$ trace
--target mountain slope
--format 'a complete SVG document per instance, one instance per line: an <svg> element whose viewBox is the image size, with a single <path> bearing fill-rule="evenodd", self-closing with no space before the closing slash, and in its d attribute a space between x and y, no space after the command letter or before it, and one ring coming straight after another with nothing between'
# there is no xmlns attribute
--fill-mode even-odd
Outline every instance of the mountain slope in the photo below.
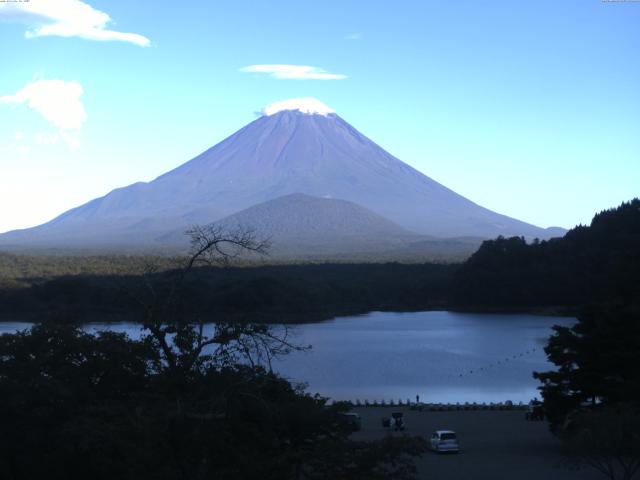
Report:
<svg viewBox="0 0 640 480"><path fill-rule="evenodd" d="M394 157L361 134L335 113L303 113L297 110L283 110L259 118L192 160L148 183L138 183L119 189L72 210L41 226L0 236L0 243L49 244L154 244L166 233L197 223L208 223L271 199L299 192L318 197L348 200L369 209L414 232L441 237L467 236L486 237L517 235L545 238L551 236L546 230L490 211L453 192Z"/></svg>
<svg viewBox="0 0 640 480"><path fill-rule="evenodd" d="M291 194L256 205L225 218L218 222L223 227L231 229L243 226L250 226L262 234L278 239L290 241L295 240L317 243L332 242L336 240L349 238L402 237L413 237L417 236L381 216L352 202L333 199L324 199L303 194Z"/></svg>
<svg viewBox="0 0 640 480"><path fill-rule="evenodd" d="M379 252L406 247L410 242L425 241L425 237L410 232L370 210L348 201L315 197L304 194L290 194L252 206L216 222L225 229L233 231L239 228L252 228L260 238L269 238L272 244L271 254L285 255L295 251L297 254L338 253L375 251ZM185 245L186 239L183 230L177 230L158 239L161 244Z"/></svg>

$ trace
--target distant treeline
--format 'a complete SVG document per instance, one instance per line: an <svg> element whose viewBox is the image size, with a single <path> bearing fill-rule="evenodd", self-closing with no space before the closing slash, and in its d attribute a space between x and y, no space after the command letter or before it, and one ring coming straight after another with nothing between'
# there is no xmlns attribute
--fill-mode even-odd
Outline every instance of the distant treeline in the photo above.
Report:
<svg viewBox="0 0 640 480"><path fill-rule="evenodd" d="M4 284L11 283L15 285L27 285L48 280L56 277L78 275L135 275L140 274L152 268L156 270L169 270L178 267L183 259L168 256L134 255L62 255L46 254L24 255L0 252L0 281Z"/></svg>
<svg viewBox="0 0 640 480"><path fill-rule="evenodd" d="M636 199L595 215L590 226L579 226L569 231L564 237L538 242L528 243L522 238L500 238L484 242L478 251L469 258L456 273L452 286L451 300L456 306L499 308L525 308L533 306L582 306L586 304L615 299L625 303L640 297L640 200Z"/></svg>
<svg viewBox="0 0 640 480"><path fill-rule="evenodd" d="M596 214L590 226L578 226L561 238L528 243L521 237L503 238L487 241L464 264L409 264L393 263L248 265L229 267L203 267L195 269L181 285L178 295L181 313L186 320L197 318L214 321L221 318L255 321L282 322L314 321L340 315L363 313L375 310L413 311L439 308L458 309L528 311L535 310L574 311L586 304L612 299L627 300L640 297L640 200L635 199L614 209ZM166 295L174 284L185 258L129 256L20 256L0 253L0 319L40 318L55 316L81 321L112 319L138 320L151 302L150 294Z"/></svg>
<svg viewBox="0 0 640 480"><path fill-rule="evenodd" d="M202 267L194 270L180 288L178 295L181 313L185 319L203 318L207 320L226 319L278 322L294 322L313 321L339 315L363 313L373 310L395 310L404 311L441 308L447 304L451 280L458 265L389 263L385 264L319 264L246 267ZM145 274L83 274L13 279L0 289L0 315L5 319L30 317L35 319L53 315L79 321L102 320L106 318L134 320L140 319L145 305L153 304L152 295L167 295L180 271L168 268L174 260L165 260L154 273L150 267ZM95 264L100 268L106 268L104 259ZM139 268L142 264L142 260L134 259ZM86 261L78 257L78 262Z"/></svg>

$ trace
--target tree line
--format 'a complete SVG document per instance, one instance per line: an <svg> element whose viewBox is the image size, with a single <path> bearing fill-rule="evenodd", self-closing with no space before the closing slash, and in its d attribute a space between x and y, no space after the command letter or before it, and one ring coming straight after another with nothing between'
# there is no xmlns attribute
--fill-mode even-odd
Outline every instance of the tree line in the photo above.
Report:
<svg viewBox="0 0 640 480"><path fill-rule="evenodd" d="M369 312L373 310L423 310L443 307L447 302L449 287L456 265L436 264L389 264L315 264L301 265L231 266L200 265L193 269L188 280L181 285L181 299L185 319L206 317L210 321L229 319L275 322L300 322L321 320L335 316ZM0 289L0 314L6 318L17 317L36 319L52 315L62 316L79 322L113 317L139 322L141 311L135 296L145 294L147 285L152 284L160 290L169 288L179 270L150 262L146 269L133 274L88 274L55 276L50 278L22 278L19 285L7 285Z"/></svg>
<svg viewBox="0 0 640 480"><path fill-rule="evenodd" d="M563 237L529 243L522 237L503 238L487 241L457 271L453 280L451 297L453 305L477 307L507 307L524 309L531 306L565 306L578 307L615 298L626 302L640 295L640 200L635 199L616 208L597 213L589 226L579 226L571 230Z"/></svg>

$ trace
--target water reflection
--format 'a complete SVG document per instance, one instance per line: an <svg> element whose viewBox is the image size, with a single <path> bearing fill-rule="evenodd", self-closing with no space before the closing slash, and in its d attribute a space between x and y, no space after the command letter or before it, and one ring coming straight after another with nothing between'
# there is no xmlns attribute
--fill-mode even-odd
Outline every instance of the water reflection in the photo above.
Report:
<svg viewBox="0 0 640 480"><path fill-rule="evenodd" d="M571 325L574 319L525 315L507 315L437 312L395 313L375 312L364 316L339 318L328 322L298 326L296 333L298 342L313 344L313 351L306 353L295 353L277 363L276 369L292 380L306 380L311 390L339 399L382 400L414 399L417 394L424 402L470 402L527 401L538 394L537 383L530 374L535 370L546 370L552 367L547 361L543 348L554 324Z"/></svg>
<svg viewBox="0 0 640 480"><path fill-rule="evenodd" d="M295 382L307 382L311 391L340 400L394 401L412 399L418 394L423 402L496 402L508 400L525 402L537 395L537 382L530 376L533 370L543 371L553 367L546 361L543 347L553 324L570 325L576 320L559 317L545 317L529 315L433 312L396 313L374 312L367 315L337 318L329 321L294 326L294 338L297 343L314 345L310 352L296 352L275 362L273 368ZM97 323L84 326L90 332L107 329L127 333L133 338L138 338L141 332L139 324L127 323L106 324ZM0 323L0 334L28 328L30 324L18 322Z"/></svg>

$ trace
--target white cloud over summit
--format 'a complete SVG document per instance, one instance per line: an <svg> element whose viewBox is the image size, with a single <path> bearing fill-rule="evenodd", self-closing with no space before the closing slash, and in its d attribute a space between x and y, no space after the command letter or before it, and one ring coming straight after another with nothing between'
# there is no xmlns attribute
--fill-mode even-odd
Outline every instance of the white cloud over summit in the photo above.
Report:
<svg viewBox="0 0 640 480"><path fill-rule="evenodd" d="M0 20L21 22L28 25L29 29L25 33L26 38L49 36L72 37L78 37L90 40L105 41L122 41L145 47L150 45L150 40L142 35L111 30L106 27L112 20L107 13L95 9L85 2L78 0L31 0L27 2L0 2Z"/></svg>
<svg viewBox="0 0 640 480"><path fill-rule="evenodd" d="M42 115L45 119L57 128L60 135L73 151L79 146L77 133L88 117L80 98L84 92L82 87L78 82L72 81L67 82L62 80L39 80L29 83L14 94L0 97L0 104L11 104L18 105L25 104Z"/></svg>
<svg viewBox="0 0 640 480"><path fill-rule="evenodd" d="M308 114L318 114L326 116L331 113L335 113L335 111L315 98L308 97L283 100L274 102L263 108L262 113L267 116L275 114L281 111L290 110L296 110Z"/></svg>
<svg viewBox="0 0 640 480"><path fill-rule="evenodd" d="M239 71L249 73L263 73L277 79L310 80L339 80L346 79L347 75L330 73L320 67L296 65L278 64L269 64L267 65L253 65L241 68Z"/></svg>

